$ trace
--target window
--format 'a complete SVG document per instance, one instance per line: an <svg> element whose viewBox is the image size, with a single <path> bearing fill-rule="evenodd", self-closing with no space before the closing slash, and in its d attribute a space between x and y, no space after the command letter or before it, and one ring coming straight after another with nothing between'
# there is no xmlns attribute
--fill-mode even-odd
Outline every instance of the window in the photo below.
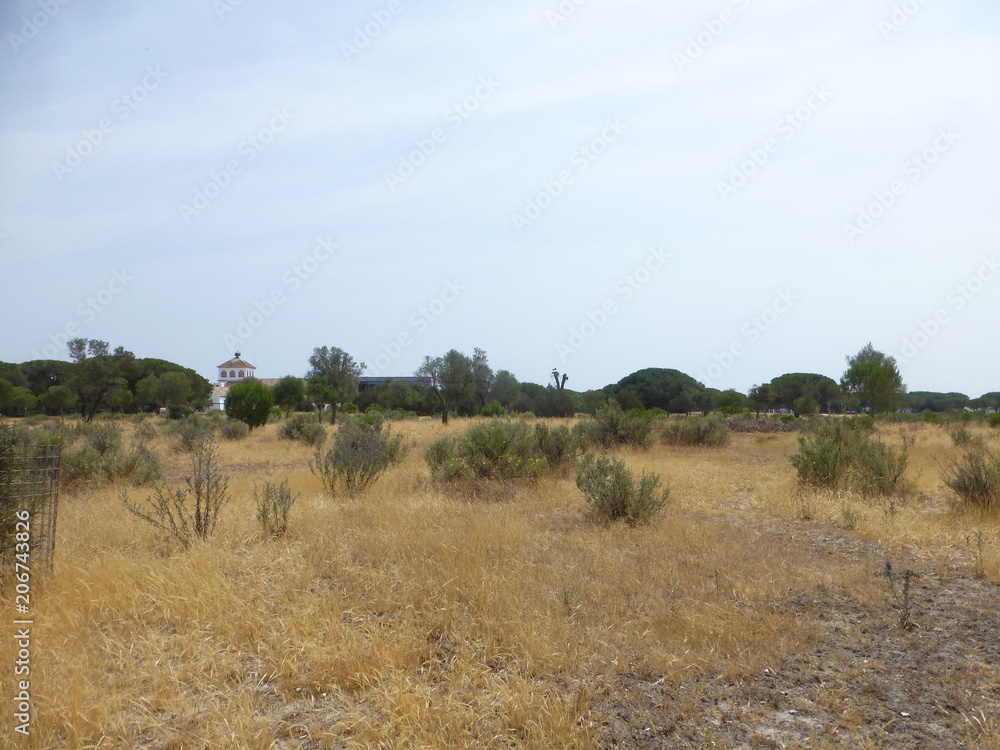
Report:
<svg viewBox="0 0 1000 750"><path fill-rule="evenodd" d="M235 378L236 376L235 371L230 371L229 373L229 377L231 378Z"/></svg>
<svg viewBox="0 0 1000 750"><path fill-rule="evenodd" d="M239 376L241 379L244 378L244 371L242 370L239 371Z"/></svg>

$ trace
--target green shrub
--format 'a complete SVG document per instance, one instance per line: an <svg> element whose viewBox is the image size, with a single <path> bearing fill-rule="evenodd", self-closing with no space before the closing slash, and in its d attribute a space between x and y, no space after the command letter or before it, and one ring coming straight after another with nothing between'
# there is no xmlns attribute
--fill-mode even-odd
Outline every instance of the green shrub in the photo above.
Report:
<svg viewBox="0 0 1000 750"><path fill-rule="evenodd" d="M798 429L798 424L785 422L767 416L755 417L748 414L735 417L727 417L726 423L731 433L765 433L792 432Z"/></svg>
<svg viewBox="0 0 1000 750"><path fill-rule="evenodd" d="M1000 413L995 413L987 416L987 423L990 427L995 428L1000 428Z"/></svg>
<svg viewBox="0 0 1000 750"><path fill-rule="evenodd" d="M577 464L576 485L582 491L594 517L611 522L623 519L629 526L647 522L662 508L669 496L669 488L658 491L661 481L659 474L643 472L637 483L624 462L605 456L596 457L592 454L585 454Z"/></svg>
<svg viewBox="0 0 1000 750"><path fill-rule="evenodd" d="M291 507L297 499L298 495L292 495L288 489L286 481L282 481L278 486L266 481L260 489L255 485L253 492L258 511L257 517L265 534L277 539L284 535L287 529L289 512Z"/></svg>
<svg viewBox="0 0 1000 750"><path fill-rule="evenodd" d="M869 424L864 417L852 419L825 418L815 420L809 433L799 438L799 451L789 458L797 471L800 483L816 487L836 488L850 488L867 495L899 495L908 493L912 487L902 479L908 462L908 442L904 440L904 447L898 452L869 433Z"/></svg>
<svg viewBox="0 0 1000 750"><path fill-rule="evenodd" d="M228 417L245 422L251 430L267 423L274 405L274 399L272 391L257 380L247 380L231 386L226 394L225 410Z"/></svg>
<svg viewBox="0 0 1000 750"><path fill-rule="evenodd" d="M459 457L456 442L448 437L441 437L432 442L425 450L424 455L432 474L436 478L448 480L457 478L464 473L465 467L463 460Z"/></svg>
<svg viewBox="0 0 1000 750"><path fill-rule="evenodd" d="M104 422L80 422L76 428L76 432L81 437L101 455L121 449L123 441L123 432L121 428L115 425Z"/></svg>
<svg viewBox="0 0 1000 750"><path fill-rule="evenodd" d="M321 479L329 494L335 494L338 484L342 483L349 495L354 496L360 495L376 481L388 468L401 462L406 453L401 436L393 436L389 427L380 420L372 419L363 415L344 419L338 427L332 448L324 454L318 447L311 468Z"/></svg>
<svg viewBox="0 0 1000 750"><path fill-rule="evenodd" d="M136 446L132 452L125 451L119 446L112 447L107 444L103 444L106 450L102 452L95 447L95 443L88 439L78 446L69 448L64 448L62 452L60 478L69 487L88 485L96 486L117 480L129 481L137 485L149 484L160 479L163 475L162 464L157 454L141 444Z"/></svg>
<svg viewBox="0 0 1000 750"><path fill-rule="evenodd" d="M152 495L147 497L143 503L133 502L124 490L119 497L126 509L186 547L196 540L206 541L212 536L222 509L229 502L228 479L216 465L217 452L214 441L208 439L196 448L192 456L192 474L185 478L185 487L172 490L164 485L157 487Z"/></svg>
<svg viewBox="0 0 1000 750"><path fill-rule="evenodd" d="M297 440L318 447L324 443L326 438L326 430L312 414L299 413L285 420L278 428L278 435L280 439Z"/></svg>
<svg viewBox="0 0 1000 750"><path fill-rule="evenodd" d="M507 409L500 403L495 401L485 404L480 410L480 416L487 417L505 417L508 413Z"/></svg>
<svg viewBox="0 0 1000 750"><path fill-rule="evenodd" d="M584 443L579 434L573 433L565 424L553 428L544 423L540 422L535 425L533 438L534 444L534 451L537 456L545 459L549 468L554 468L571 464L579 453L585 448Z"/></svg>
<svg viewBox="0 0 1000 750"><path fill-rule="evenodd" d="M977 436L970 432L966 426L962 425L954 425L948 428L948 432L955 446L964 449L985 447L985 442L982 437Z"/></svg>
<svg viewBox="0 0 1000 750"><path fill-rule="evenodd" d="M617 401L612 399L596 410L593 419L581 422L580 432L588 444L595 444L603 448L609 448L620 446L647 447L650 441L653 424L653 418L646 416L631 416L624 413Z"/></svg>
<svg viewBox="0 0 1000 750"><path fill-rule="evenodd" d="M522 420L512 421L494 421L473 426L459 439L458 452L468 470L474 477L492 479L511 479L537 476L547 468L543 459L536 455L527 424Z"/></svg>
<svg viewBox="0 0 1000 750"><path fill-rule="evenodd" d="M667 422L662 432L662 437L665 443L672 445L689 446L723 446L729 441L730 433L729 428L724 418L718 415L702 416L684 417Z"/></svg>
<svg viewBox="0 0 1000 750"><path fill-rule="evenodd" d="M239 440L245 438L249 433L249 428L247 424L238 420L228 420L228 419L219 423L219 434L223 439L230 440Z"/></svg>
<svg viewBox="0 0 1000 750"><path fill-rule="evenodd" d="M1000 456L996 456L981 447L974 447L965 454L962 459L951 464L945 471L944 483L957 494L961 502L968 506L988 510L995 510L1000 507Z"/></svg>
<svg viewBox="0 0 1000 750"><path fill-rule="evenodd" d="M198 415L192 414L184 418L168 422L166 429L168 435L174 438L176 451L184 452L192 452L202 443L212 438L216 423Z"/></svg>
<svg viewBox="0 0 1000 750"><path fill-rule="evenodd" d="M156 436L156 430L153 424L150 420L143 420L137 422L133 432L133 440L136 444L143 445L153 440Z"/></svg>

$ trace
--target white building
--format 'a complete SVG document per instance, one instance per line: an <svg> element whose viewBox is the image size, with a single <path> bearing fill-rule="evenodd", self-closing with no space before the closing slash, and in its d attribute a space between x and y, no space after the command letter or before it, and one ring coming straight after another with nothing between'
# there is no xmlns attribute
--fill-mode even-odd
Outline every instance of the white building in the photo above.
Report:
<svg viewBox="0 0 1000 750"><path fill-rule="evenodd" d="M210 410L225 410L225 399L229 386L251 377L255 377L256 367L243 359L240 352L236 352L233 358L222 364L218 365L218 379L211 395L211 403Z"/></svg>

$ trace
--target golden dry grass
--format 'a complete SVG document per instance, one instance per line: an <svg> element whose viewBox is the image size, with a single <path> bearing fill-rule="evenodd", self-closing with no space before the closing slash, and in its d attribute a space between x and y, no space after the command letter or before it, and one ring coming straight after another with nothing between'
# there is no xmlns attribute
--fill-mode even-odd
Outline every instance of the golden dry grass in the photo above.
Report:
<svg viewBox="0 0 1000 750"><path fill-rule="evenodd" d="M655 447L619 453L632 467L658 471L672 489L670 503L651 525L633 529L592 523L570 473L520 485L475 502L444 492L431 481L421 454L432 438L463 431L470 422L456 419L447 428L427 419L396 424L412 448L404 462L357 500L327 497L308 467L309 447L277 439L274 425L253 432L245 441L219 443L234 499L223 512L215 539L184 551L123 509L115 486L61 497L55 576L35 583L32 678L35 713L28 748L593 747L602 716L592 706L614 694L621 674L674 683L709 674L732 680L772 668L816 639L816 624L775 605L803 592L837 588L862 602L883 603L887 592L868 561L812 543L809 533L867 542L928 562L941 576L967 575L981 568L992 582L1000 579L999 519L953 512L939 467L959 453L943 430L929 426L883 428L893 440L905 430L914 436L910 470L919 492L903 504L799 490L787 456L795 450L796 435L736 435L724 449ZM298 495L285 539L266 539L256 525L253 484L284 479ZM177 482L188 470L187 459L157 438L168 476ZM980 722L983 747L995 747L996 722L970 713L970 725ZM0 735L10 737L11 716L5 710ZM13 663L9 639L4 639L3 664Z"/></svg>

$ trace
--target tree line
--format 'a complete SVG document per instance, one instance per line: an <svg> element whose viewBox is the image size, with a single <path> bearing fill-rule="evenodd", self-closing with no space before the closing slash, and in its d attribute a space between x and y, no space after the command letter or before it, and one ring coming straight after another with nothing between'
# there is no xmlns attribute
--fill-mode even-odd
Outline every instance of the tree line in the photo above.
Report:
<svg viewBox="0 0 1000 750"><path fill-rule="evenodd" d="M710 388L677 369L644 368L598 390L576 391L566 387L570 375L553 370L547 383L520 382L509 370L491 368L486 351L476 348L470 356L453 349L437 357L426 356L410 381L390 379L377 387L358 388L366 367L342 349L330 346L316 347L309 357L305 376L288 375L267 389L267 412L274 405L284 411L320 409L335 423L339 410L366 410L373 407L440 417L445 423L450 416L531 412L546 417L570 416L582 412L591 413L613 397L625 409L657 409L668 413L769 411L782 410L804 417L816 413L882 412L895 410L940 412L951 409L1000 410L1000 391L972 398L960 393L908 392L893 358L868 345L847 359L847 366L839 381L817 373L787 373L749 389L747 393ZM213 384L193 370L164 360L138 358L120 346L112 350L107 342L80 338L68 342L69 361L36 360L19 364L0 363L0 411L9 416L41 411L51 414L76 413L89 421L100 411L134 412L167 409L176 415L209 407Z"/></svg>

